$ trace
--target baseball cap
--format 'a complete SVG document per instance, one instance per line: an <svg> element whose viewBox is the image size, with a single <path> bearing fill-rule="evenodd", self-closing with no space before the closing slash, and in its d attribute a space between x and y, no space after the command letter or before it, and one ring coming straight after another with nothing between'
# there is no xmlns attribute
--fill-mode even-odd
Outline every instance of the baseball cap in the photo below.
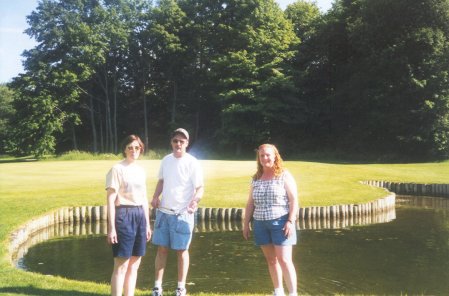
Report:
<svg viewBox="0 0 449 296"><path fill-rule="evenodd" d="M182 128L177 128L179 129L174 130L172 134L172 138L173 137L177 134L182 134L188 141L189 139L189 134L186 130Z"/></svg>

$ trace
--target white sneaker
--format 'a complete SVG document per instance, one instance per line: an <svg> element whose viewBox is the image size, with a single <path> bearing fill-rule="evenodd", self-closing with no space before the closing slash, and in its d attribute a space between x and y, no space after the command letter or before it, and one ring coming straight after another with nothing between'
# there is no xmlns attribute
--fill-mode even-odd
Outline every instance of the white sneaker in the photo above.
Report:
<svg viewBox="0 0 449 296"><path fill-rule="evenodd" d="M175 296L186 296L186 289L184 288L177 288L175 292Z"/></svg>
<svg viewBox="0 0 449 296"><path fill-rule="evenodd" d="M159 288L155 287L156 288L153 288L152 292L152 296L161 296L163 295L162 290L163 289Z"/></svg>

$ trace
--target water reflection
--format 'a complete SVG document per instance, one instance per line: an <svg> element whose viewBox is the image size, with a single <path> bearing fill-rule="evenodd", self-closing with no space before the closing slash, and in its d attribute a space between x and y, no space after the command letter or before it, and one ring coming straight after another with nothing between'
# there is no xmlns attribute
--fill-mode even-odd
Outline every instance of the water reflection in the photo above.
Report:
<svg viewBox="0 0 449 296"><path fill-rule="evenodd" d="M70 223L65 223L53 224L29 235L28 239L24 243L19 245L12 253L12 258L13 264L20 268L27 268L21 263L23 256L28 253L29 248L37 244L54 238L72 236L106 235L107 229L106 221L102 220L94 222L86 222L82 220L77 223L72 220ZM327 219L321 218L312 218L298 219L295 227L299 230L314 229L312 230L323 229L336 229L379 223L386 223L396 219L396 213L395 208L389 208L388 210L361 215L347 215L341 218L331 218ZM211 232L234 231L240 231L242 228L242 221L236 220L217 218L219 219L202 219L195 222L195 232Z"/></svg>
<svg viewBox="0 0 449 296"><path fill-rule="evenodd" d="M294 258L298 271L300 292L306 294L395 294L449 295L449 208L445 199L410 198L400 197L400 204L395 213L395 219L387 223L336 229L332 228L300 230L299 244L294 250ZM214 225L211 229L206 222L203 228L200 222L191 247L191 267L188 279L190 292L249 293L268 293L271 289L271 285L262 254L253 244L242 239L238 223L231 228ZM103 282L108 282L112 268L111 251L104 238L105 227L101 225L94 228L100 232L92 232L92 226L85 225L70 230L54 229L46 237L49 241L39 244L24 251L24 257L17 262L22 268L46 274L53 274L76 279ZM148 254L143 260L138 281L138 288L149 290L153 282L153 275L155 247L148 245ZM168 292L176 287L176 274L175 253L170 253L164 284ZM77 233L77 238L66 236Z"/></svg>
<svg viewBox="0 0 449 296"><path fill-rule="evenodd" d="M448 210L449 208L449 198L424 197L416 196L397 196L396 201L397 204L410 206L415 207L427 208L434 209L444 209Z"/></svg>

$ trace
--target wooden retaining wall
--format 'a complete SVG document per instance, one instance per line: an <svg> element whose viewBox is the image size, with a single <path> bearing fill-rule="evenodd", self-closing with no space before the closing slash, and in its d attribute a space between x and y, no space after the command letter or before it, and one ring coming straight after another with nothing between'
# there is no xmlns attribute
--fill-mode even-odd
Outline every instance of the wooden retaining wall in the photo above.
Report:
<svg viewBox="0 0 449 296"><path fill-rule="evenodd" d="M9 247L10 261L13 266L19 267L21 258L25 256L30 248L37 244L54 238L61 237L89 235L106 235L107 231L107 224L105 215L91 215L89 220L87 216L80 216L84 212L83 207L73 208L63 208L40 218L34 219L22 227L13 235ZM396 215L394 207L380 212L373 211L373 206L354 205L353 209L360 208L360 212L357 210L353 210L351 215L350 207L347 207L347 215L334 215L329 214L326 218L322 218L315 212L319 211L320 207L304 209L304 213L315 213L315 216L308 215L303 218L296 221L296 228L300 230L311 229L337 229L344 228L356 225L367 225L377 223L385 223L395 219ZM242 224L243 210L235 208L231 209L223 208L200 208L197 213L197 222L195 226L195 232L201 233L212 232L242 231ZM89 212L104 213L101 206L96 207L91 207ZM323 207L323 212L331 212L331 208ZM368 210L362 212L362 208Z"/></svg>
<svg viewBox="0 0 449 296"><path fill-rule="evenodd" d="M353 225L362 224L376 223L381 221L386 222L391 220L393 214L388 214L389 210L394 209L395 201L395 194L391 193L386 197L368 203L343 205L300 208L298 212L297 229L304 229L337 228ZM31 238L33 233L53 225L62 224L80 224L86 222L107 221L107 207L105 206L95 206L65 207L40 217L34 218L18 229L11 234L9 249L11 253ZM241 227L241 223L244 218L244 209L238 208L208 208L200 207L197 212L197 219L199 225L209 225L208 221L217 221L217 230L224 229L228 229L233 230ZM376 218L376 214L388 213L385 215ZM212 229L209 227L203 227L200 229ZM154 209L151 216L154 217Z"/></svg>
<svg viewBox="0 0 449 296"><path fill-rule="evenodd" d="M43 216L31 220L14 232L11 237L11 244L12 248L25 242L31 234L41 229L54 224L87 222L106 221L107 217L107 206L102 206L65 207ZM363 216L386 211L394 207L395 201L395 194L389 194L388 196L371 202L360 204L354 204L330 206L316 206L300 208L298 212L298 222L309 222L313 220L326 219L336 220L353 217L357 218ZM205 221L214 220L227 222L232 221L238 222L244 220L244 209L238 208L206 208L202 207L197 210L197 221ZM154 217L154 209L151 216Z"/></svg>
<svg viewBox="0 0 449 296"><path fill-rule="evenodd" d="M12 254L23 244L33 237L33 234L40 230L48 227L54 225L70 223L77 224L80 222L86 222L107 221L107 206L82 206L80 207L64 207L42 216L41 217L33 218L11 234L9 248L10 255Z"/></svg>
<svg viewBox="0 0 449 296"><path fill-rule="evenodd" d="M449 184L428 184L406 183L402 183L383 181L379 181L373 180L371 181L364 181L360 183L364 184L374 186L387 189L388 191L393 192L399 195L407 195L428 196L445 197L449 197Z"/></svg>
<svg viewBox="0 0 449 296"><path fill-rule="evenodd" d="M431 184L397 183L385 181L363 181L362 184L384 188L389 191L387 196L371 202L355 204L304 207L300 208L297 214L297 229L310 229L337 228L355 225L388 222L395 218L395 211L394 211L396 195L417 195L428 196L449 197L449 184ZM11 234L9 249L11 255L38 231L53 225L61 225L65 224L80 225L84 223L107 221L107 206L97 206L65 207L40 217L32 219ZM242 208L206 208L200 207L197 212L197 230L201 231L216 230L239 230L245 214ZM107 225L104 223L93 223L97 225ZM154 217L154 209L151 216Z"/></svg>

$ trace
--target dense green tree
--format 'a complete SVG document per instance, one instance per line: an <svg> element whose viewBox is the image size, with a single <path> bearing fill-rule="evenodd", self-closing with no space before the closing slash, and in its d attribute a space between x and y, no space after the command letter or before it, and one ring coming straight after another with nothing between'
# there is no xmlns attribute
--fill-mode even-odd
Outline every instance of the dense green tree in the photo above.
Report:
<svg viewBox="0 0 449 296"><path fill-rule="evenodd" d="M92 136L92 151L117 151L119 118L118 113L121 105L125 105L123 100L126 96L127 86L131 83L127 73L129 54L129 37L134 28L133 10L145 9L138 5L143 1L106 1L102 4L98 1L43 1L29 17L30 28L26 31L40 43L35 49L25 53L27 59L26 68L32 77L50 82L57 74L60 83L47 90L49 95L52 99L61 103L63 97L66 97L66 103L58 104L58 108L69 114L65 118L63 132L60 136L59 143L63 142L66 138L72 139L72 149L77 148L75 126L80 124L83 118L91 123L89 132ZM65 137L66 131L70 133L70 137ZM42 73L38 77L32 73ZM86 117L83 110L89 111ZM62 76L69 78L63 81Z"/></svg>
<svg viewBox="0 0 449 296"><path fill-rule="evenodd" d="M284 12L287 19L291 20L296 34L303 42L308 39L315 34L316 21L321 15L320 11L317 5L313 3L303 0L299 0L287 6L286 10Z"/></svg>
<svg viewBox="0 0 449 296"><path fill-rule="evenodd" d="M14 91L5 84L0 84L0 153L4 154L7 152L5 148L7 144L7 138L8 132L12 127L10 122L14 115L15 111L13 107L13 103Z"/></svg>
<svg viewBox="0 0 449 296"><path fill-rule="evenodd" d="M410 1L337 0L328 13L321 14L316 4L301 0L289 5L284 13L273 0L162 0L155 3L145 0L43 0L28 18L29 26L27 33L39 43L36 47L24 53L26 72L13 80L9 86L14 94L12 115L7 136L6 148L17 154L40 155L72 149L117 152L118 140L127 133L139 133L150 146L166 147L167 132L174 127L183 126L191 131L193 148L222 149L235 152L249 151L262 142L274 142L290 152L300 149L339 150L347 152L367 152L379 155L402 154L411 157L447 157L449 153L449 93L448 0Z"/></svg>
<svg viewBox="0 0 449 296"><path fill-rule="evenodd" d="M283 122L281 114L287 106L295 111L295 105L290 101L292 86L289 81L285 61L293 56L292 46L297 40L291 25L274 1L227 1L222 13L220 30L225 32L222 37L226 38L226 42L220 52L212 61L211 71L218 81L217 90L221 112L221 120L220 137L222 144L235 146L238 154L242 147L253 148L259 143L271 140L278 123Z"/></svg>
<svg viewBox="0 0 449 296"><path fill-rule="evenodd" d="M186 31L188 28L188 20L176 1L172 0L162 0L157 7L154 8L149 25L149 40L153 43L148 46L154 58L153 78L157 86L157 93L164 98L165 113L169 115L167 119L168 126L173 126L179 122L179 117L182 113L185 96L185 92L183 88L184 81L188 79L188 67L189 61L194 57L187 55L188 46L185 39ZM162 126L167 129L167 124Z"/></svg>
<svg viewBox="0 0 449 296"><path fill-rule="evenodd" d="M58 107L59 103L49 92L47 85L40 80L23 74L20 78L11 83L17 93L13 102L16 113L11 125L12 127L9 131L7 146L8 151L18 155L33 155L37 157L54 153L56 144L56 134L62 132L63 124L68 114Z"/></svg>
<svg viewBox="0 0 449 296"><path fill-rule="evenodd" d="M42 1L36 10L28 18L30 28L26 31L29 35L35 38L38 44L35 48L24 53L26 60L25 64L26 74L17 78L14 83L21 92L19 98L24 101L26 97L43 96L42 102L51 101L54 108L60 116L48 116L47 121L56 120L47 123L55 128L43 128L39 134L29 130L35 136L29 137L28 141L33 141L48 146L39 151L55 151L55 145L64 141L65 134L72 135L67 138L73 139L72 148L77 148L77 141L75 135L75 128L80 122L80 108L79 93L85 91L78 85L93 74L92 60L101 61L101 52L98 47L88 46L94 42L101 45L101 41L95 38L92 28L86 25L86 21L98 7L96 0L88 3L81 1L66 1L62 2L50 1ZM22 116L17 118L22 133L26 133L27 121L34 116L35 108L31 108L26 104L17 103L21 106L19 111ZM57 136L59 140L41 141L38 136L52 139ZM27 88L27 83L36 86L31 90ZM36 153L25 149L22 153ZM38 98L36 104L41 103ZM33 145L28 145L24 147L33 147ZM48 114L42 114L45 118Z"/></svg>
<svg viewBox="0 0 449 296"><path fill-rule="evenodd" d="M298 139L302 139L290 147L304 149L314 149L316 142L325 142L323 128L325 131L326 114L325 110L328 105L325 99L327 95L328 80L324 70L327 65L325 61L326 52L322 47L329 36L322 31L324 18L316 4L301 0L288 5L284 13L287 19L291 20L296 35L300 38L301 42L296 44L296 54L291 63L293 82L297 90L296 95L297 104L302 108L301 117L297 116L298 125L294 130L294 134L290 134L287 138Z"/></svg>
<svg viewBox="0 0 449 296"><path fill-rule="evenodd" d="M315 34L300 49L298 59L301 69L298 75L298 79L306 92L308 104L316 115L316 120L307 120L320 142L330 143L330 147L350 151L375 153L379 155L392 154L416 157L447 156L449 146L447 141L448 91L447 75L448 68L448 1L359 1L337 1L331 11L318 23Z"/></svg>
<svg viewBox="0 0 449 296"><path fill-rule="evenodd" d="M337 60L335 64L336 76L334 98L336 109L334 114L339 136L346 138L343 133L348 133L353 138L357 137L361 146L365 149L370 147L383 152L394 151L417 157L432 154L448 155L449 150L447 117L449 111L448 106L449 34L447 19L449 11L448 1L357 1L342 1L336 12L344 21L346 42L340 50L346 53L341 62Z"/></svg>
<svg viewBox="0 0 449 296"><path fill-rule="evenodd" d="M125 76L128 82L126 86L130 104L127 104L128 110L142 110L142 114L135 112L123 112L122 120L127 123L123 125L126 129L125 133L140 133L146 147L149 145L150 125L150 119L154 119L150 114L150 99L152 94L154 94L154 83L150 80L151 69L153 62L151 55L151 45L152 43L147 31L149 15L152 10L152 5L150 1L137 1L129 2L127 17L129 25L131 30L128 36L129 50L129 55L125 69ZM128 124L133 121L135 124Z"/></svg>

